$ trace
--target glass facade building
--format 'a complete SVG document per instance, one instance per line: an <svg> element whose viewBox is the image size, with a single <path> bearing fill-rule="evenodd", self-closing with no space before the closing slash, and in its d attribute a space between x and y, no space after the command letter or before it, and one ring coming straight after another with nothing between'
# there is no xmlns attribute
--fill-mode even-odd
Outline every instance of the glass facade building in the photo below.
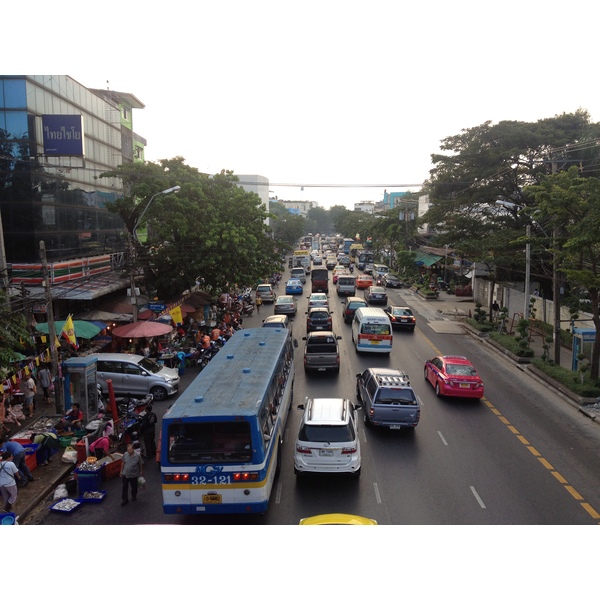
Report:
<svg viewBox="0 0 600 600"><path fill-rule="evenodd" d="M10 273L13 263L40 263L40 241L44 241L49 263L119 253L126 249L125 229L121 218L105 209L107 202L115 200L122 192L120 179L99 177L126 161L143 158L144 139L133 133L131 118L133 108L143 108L143 104L130 94L86 88L68 76L0 76L0 210L4 235L4 257ZM79 117L83 127L79 135L82 145L82 152L51 152L48 144L49 134L44 119L48 114L59 120L62 116ZM55 138L71 139L78 136L62 127L54 133Z"/></svg>

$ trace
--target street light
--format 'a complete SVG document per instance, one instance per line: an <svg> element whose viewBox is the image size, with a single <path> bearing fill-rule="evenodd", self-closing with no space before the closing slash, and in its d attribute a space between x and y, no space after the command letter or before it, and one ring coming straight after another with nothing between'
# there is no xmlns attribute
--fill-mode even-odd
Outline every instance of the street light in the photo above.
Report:
<svg viewBox="0 0 600 600"><path fill-rule="evenodd" d="M147 204L142 213L135 223L132 231L132 235L137 239L136 232L137 228L141 223L144 216L149 207L152 203L155 197L162 195L166 195L172 193L177 193L182 188L178 185L172 187L165 190L159 192L153 195Z"/></svg>
<svg viewBox="0 0 600 600"><path fill-rule="evenodd" d="M134 240L139 241L137 238L136 231L149 207L156 196L179 192L181 187L177 185L159 192L152 196L139 217L136 220L129 238L129 251L131 259L130 278L130 290L133 322L137 322L138 318L138 314L137 299L135 281L135 255Z"/></svg>
<svg viewBox="0 0 600 600"><path fill-rule="evenodd" d="M527 240L526 245L526 266L524 292L525 297L524 300L524 306L523 319L529 319L529 307L530 299L529 295L530 283L530 276L531 256L530 251L531 247L530 242L530 223L528 222L526 226L526 236ZM504 200L496 200L496 204L511 209L519 211L523 209L524 206Z"/></svg>

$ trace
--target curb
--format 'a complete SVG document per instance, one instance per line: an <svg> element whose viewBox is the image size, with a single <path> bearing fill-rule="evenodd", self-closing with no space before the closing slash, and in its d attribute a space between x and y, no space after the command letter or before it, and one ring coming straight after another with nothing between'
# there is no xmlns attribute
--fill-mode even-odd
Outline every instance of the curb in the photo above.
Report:
<svg viewBox="0 0 600 600"><path fill-rule="evenodd" d="M578 396L559 382L540 370L531 363L531 359L527 357L518 357L513 354L492 340L487 338L485 334L473 328L468 324L463 322L462 326L468 334L486 345L497 353L503 356L522 371L540 383L544 383L550 386L560 395L580 412L593 421L600 423L600 413L586 409L586 404L590 404L589 399Z"/></svg>

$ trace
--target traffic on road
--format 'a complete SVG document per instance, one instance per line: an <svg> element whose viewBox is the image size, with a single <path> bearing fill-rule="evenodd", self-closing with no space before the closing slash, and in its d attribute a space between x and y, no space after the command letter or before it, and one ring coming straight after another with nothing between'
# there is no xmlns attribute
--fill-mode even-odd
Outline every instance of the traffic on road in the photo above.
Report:
<svg viewBox="0 0 600 600"><path fill-rule="evenodd" d="M292 333L294 376L287 419L278 421L279 454L269 454L278 470L262 511L252 514L185 514L163 509L163 490L168 486L176 500L176 487L166 481L159 464L146 465L147 490L140 493L136 506L119 507L119 481L106 481L107 499L69 516L69 523L90 524L160 523L177 524L296 524L309 517L326 514L356 515L381 524L600 524L600 471L597 452L591 457L589 448L600 448L600 433L593 424L568 407L555 393L481 345L481 341L467 334L452 316L439 313L442 300L430 302L401 287L386 287L387 303L412 317L408 327L389 328L394 341L386 352L363 352L353 341L356 313L347 315L348 302L362 302L359 312L379 311L387 317L386 306L370 309L364 299L338 295L335 286L312 295L310 276L294 300L298 310L285 316L285 329ZM306 317L313 305L325 310L336 348L334 361L321 368L306 363L307 335L326 336ZM260 312L245 317L240 335L269 323L279 293L277 284L259 290L266 302ZM198 374L192 367L182 378L178 396L154 403L159 422L168 409L184 397ZM62 515L42 514L40 524L64 523ZM205 493L208 503L224 499L216 485ZM282 276L281 288L290 278L289 268ZM322 436L312 445L307 435ZM226 364L220 376L224 381L228 376Z"/></svg>

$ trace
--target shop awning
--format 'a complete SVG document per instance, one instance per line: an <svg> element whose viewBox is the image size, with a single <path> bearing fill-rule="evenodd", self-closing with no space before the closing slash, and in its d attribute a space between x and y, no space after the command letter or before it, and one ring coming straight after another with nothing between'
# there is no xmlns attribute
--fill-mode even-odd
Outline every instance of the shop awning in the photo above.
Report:
<svg viewBox="0 0 600 600"><path fill-rule="evenodd" d="M94 337L100 333L101 328L87 321L75 320L73 322L75 335L77 338L90 339ZM65 321L54 321L56 335L60 337ZM47 323L40 323L36 325L36 330L47 335L49 327Z"/></svg>
<svg viewBox="0 0 600 600"><path fill-rule="evenodd" d="M61 283L60 285L51 285L52 299L81 300L93 300L118 290L126 288L130 285L129 281L113 273ZM28 287L26 289L29 293L30 299L45 298L45 291L43 287Z"/></svg>
<svg viewBox="0 0 600 600"><path fill-rule="evenodd" d="M415 260L415 264L419 266L424 266L429 267L443 259L445 257L429 254L418 250L414 253L416 254Z"/></svg>

